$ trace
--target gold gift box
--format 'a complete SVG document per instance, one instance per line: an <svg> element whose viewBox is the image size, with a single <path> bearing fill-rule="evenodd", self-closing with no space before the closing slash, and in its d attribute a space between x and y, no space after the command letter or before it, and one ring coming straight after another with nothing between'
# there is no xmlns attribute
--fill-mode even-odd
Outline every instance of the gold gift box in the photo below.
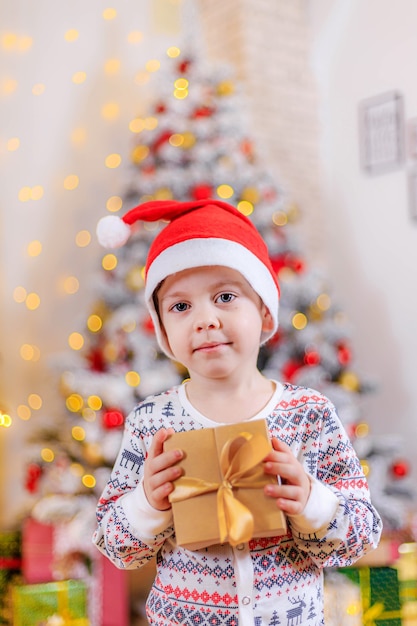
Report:
<svg viewBox="0 0 417 626"><path fill-rule="evenodd" d="M266 420L257 420L211 428L175 433L164 444L164 450L182 449L185 457L179 462L185 473L174 482L175 490L169 495L172 505L177 545L193 550L225 542L236 545L257 537L279 536L287 532L286 520L282 511L277 508L275 499L264 495L264 486L269 483L276 484L277 477L264 474L262 462L272 448L268 435Z"/></svg>

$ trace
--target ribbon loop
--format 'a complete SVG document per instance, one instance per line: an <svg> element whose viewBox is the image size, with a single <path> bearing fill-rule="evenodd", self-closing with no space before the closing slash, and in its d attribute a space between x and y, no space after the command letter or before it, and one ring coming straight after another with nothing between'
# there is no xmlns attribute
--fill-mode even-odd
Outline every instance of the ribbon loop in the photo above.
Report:
<svg viewBox="0 0 417 626"><path fill-rule="evenodd" d="M236 545L250 540L254 530L254 521L252 512L236 497L234 490L240 487L251 488L261 488L265 484L265 480L261 462L269 452L270 448L268 441L261 435L242 432L237 437L227 440L221 450L219 458L220 471L222 478L220 482L213 482L193 477L182 476L175 481L175 487L169 498L171 502L176 502L210 492L217 491L217 513L220 541L222 543L228 540L231 545Z"/></svg>

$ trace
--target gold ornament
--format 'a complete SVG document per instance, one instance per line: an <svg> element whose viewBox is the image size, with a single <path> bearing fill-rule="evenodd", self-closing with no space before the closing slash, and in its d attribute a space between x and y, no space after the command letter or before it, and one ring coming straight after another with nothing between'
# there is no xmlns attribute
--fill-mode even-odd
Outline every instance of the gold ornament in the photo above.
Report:
<svg viewBox="0 0 417 626"><path fill-rule="evenodd" d="M101 465L103 461L103 457L99 443L87 443L83 448L83 455L86 461L90 465L97 466Z"/></svg>
<svg viewBox="0 0 417 626"><path fill-rule="evenodd" d="M133 266L128 272L125 279L126 285L131 291L136 292L143 288L144 284L144 281L142 272L142 268L138 266Z"/></svg>
<svg viewBox="0 0 417 626"><path fill-rule="evenodd" d="M183 139L182 148L187 149L189 149L193 147L196 142L196 138L194 134L188 131L183 133Z"/></svg>
<svg viewBox="0 0 417 626"><path fill-rule="evenodd" d="M316 301L309 306L309 318L313 321L320 321L323 317L323 312L317 304Z"/></svg>
<svg viewBox="0 0 417 626"><path fill-rule="evenodd" d="M117 346L113 343L109 341L104 347L103 352L106 361L109 363L115 362L117 360L119 352Z"/></svg>
<svg viewBox="0 0 417 626"><path fill-rule="evenodd" d="M240 195L242 200L246 200L254 205L259 202L259 191L254 187L248 187L244 189L243 189Z"/></svg>
<svg viewBox="0 0 417 626"><path fill-rule="evenodd" d="M221 81L217 86L217 94L220 96L227 96L233 94L235 89L232 81Z"/></svg>
<svg viewBox="0 0 417 626"><path fill-rule="evenodd" d="M173 198L173 195L171 189L167 187L163 187L155 191L154 195L154 199L159 200L169 200Z"/></svg>
<svg viewBox="0 0 417 626"><path fill-rule="evenodd" d="M149 150L148 146L142 145L137 145L132 152L132 159L133 163L138 164L142 162L148 155L149 154Z"/></svg>
<svg viewBox="0 0 417 626"><path fill-rule="evenodd" d="M92 309L91 315L94 315L101 319L103 324L107 321L111 312L109 308L103 300L98 300L94 305Z"/></svg>
<svg viewBox="0 0 417 626"><path fill-rule="evenodd" d="M359 390L360 384L359 380L357 376L354 372L350 371L345 371L340 374L339 382L341 386L350 391L355 391L355 392Z"/></svg>

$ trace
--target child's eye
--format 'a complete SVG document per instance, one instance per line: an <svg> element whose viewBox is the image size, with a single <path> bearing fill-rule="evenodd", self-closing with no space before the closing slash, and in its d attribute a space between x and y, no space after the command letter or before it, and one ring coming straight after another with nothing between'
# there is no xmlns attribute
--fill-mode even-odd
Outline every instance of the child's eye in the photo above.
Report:
<svg viewBox="0 0 417 626"><path fill-rule="evenodd" d="M230 293L221 293L217 300L223 303L228 303L234 300L236 296L234 294Z"/></svg>
<svg viewBox="0 0 417 626"><path fill-rule="evenodd" d="M183 312L187 310L189 307L189 305L187 303L183 302L179 302L172 306L171 309L172 310L179 312Z"/></svg>

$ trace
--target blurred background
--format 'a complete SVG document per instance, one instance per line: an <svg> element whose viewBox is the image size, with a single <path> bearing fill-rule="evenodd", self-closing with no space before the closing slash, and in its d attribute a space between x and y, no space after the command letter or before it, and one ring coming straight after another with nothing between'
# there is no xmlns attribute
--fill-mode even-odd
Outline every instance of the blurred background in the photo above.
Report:
<svg viewBox="0 0 417 626"><path fill-rule="evenodd" d="M121 256L109 255L95 241L97 219L110 212L121 214L144 199L217 197L236 204L255 221L269 243L283 290L281 333L263 355L260 365L270 376L321 389L333 399L368 473L370 485L384 512L388 539L414 546L417 414L417 332L417 92L412 63L417 54L417 5L411 0L353 0L337 3L330 0L155 0L73 1L64 5L52 1L2 0L0 4L0 455L1 473L0 532L23 533L28 521L55 526L54 559L59 552L59 529L75 520L71 558L61 554L60 573L48 572L51 579L73 577L74 553L89 554L89 547L76 545L81 528L90 530L93 506L116 455L125 416L139 398L180 381L184 374L178 366L166 362L158 351L141 303L142 267L153 232L140 232L133 247ZM25 582L45 582L36 575Z"/></svg>

